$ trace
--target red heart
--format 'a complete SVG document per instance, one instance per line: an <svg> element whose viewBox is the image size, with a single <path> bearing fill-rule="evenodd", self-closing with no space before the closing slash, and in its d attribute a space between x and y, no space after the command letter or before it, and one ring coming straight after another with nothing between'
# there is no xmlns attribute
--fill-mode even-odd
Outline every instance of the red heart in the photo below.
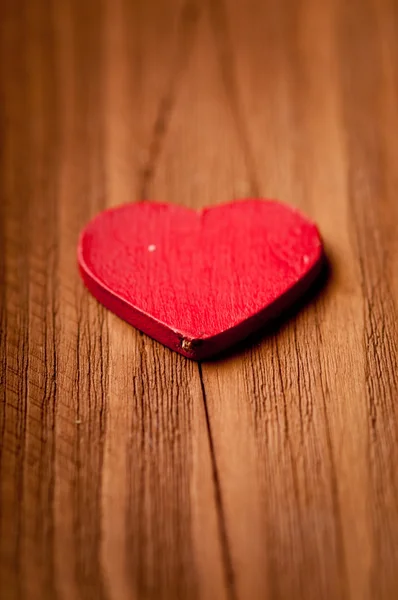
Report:
<svg viewBox="0 0 398 600"><path fill-rule="evenodd" d="M82 277L87 287L98 300L117 315L170 348L190 358L203 359L215 354L245 337L277 315L307 289L320 270L322 259L322 245L317 228L295 210L274 201L248 199L197 211L174 205L144 202L130 204L102 212L87 225L80 238L78 258Z"/></svg>

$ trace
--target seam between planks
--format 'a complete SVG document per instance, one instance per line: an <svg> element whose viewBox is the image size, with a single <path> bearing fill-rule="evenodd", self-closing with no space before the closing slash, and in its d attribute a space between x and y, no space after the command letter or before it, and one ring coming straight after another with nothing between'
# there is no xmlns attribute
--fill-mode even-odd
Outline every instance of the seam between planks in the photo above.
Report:
<svg viewBox="0 0 398 600"><path fill-rule="evenodd" d="M249 193L255 196L260 196L260 186L258 178L254 155L249 140L245 119L239 97L238 88L235 73L235 58L229 30L224 0L209 0L208 6L211 26L212 27L217 50L218 59L222 80L234 122L238 139L242 149L246 164L250 187Z"/></svg>
<svg viewBox="0 0 398 600"><path fill-rule="evenodd" d="M187 65L194 45L196 28L200 15L200 10L197 4L191 0L188 0L181 9L179 20L179 31L176 57L171 71L168 85L160 100L156 118L152 131L147 158L142 168L140 176L140 183L138 187L140 199L147 200L150 185L154 177L159 157L161 153L166 136L171 115L173 110L180 81Z"/></svg>
<svg viewBox="0 0 398 600"><path fill-rule="evenodd" d="M225 512L223 503L220 480L215 451L208 408L201 363L198 363L198 370L200 381L205 418L209 444L212 472L212 476L214 488L216 508L223 562L228 594L230 600L236 600L237 596L235 582L235 575L233 567L227 532Z"/></svg>

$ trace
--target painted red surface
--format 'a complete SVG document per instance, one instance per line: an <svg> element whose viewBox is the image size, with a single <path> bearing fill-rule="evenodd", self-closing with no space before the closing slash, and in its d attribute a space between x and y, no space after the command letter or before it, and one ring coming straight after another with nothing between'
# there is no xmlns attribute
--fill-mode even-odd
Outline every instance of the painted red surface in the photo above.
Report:
<svg viewBox="0 0 398 600"><path fill-rule="evenodd" d="M79 244L78 257L81 274L88 289L105 306L123 319L170 348L190 358L204 359L221 351L245 337L277 315L305 291L319 272L322 258L322 245L317 227L295 210L275 201L248 199L196 211L174 205L145 202L130 204L102 212L89 223L82 233Z"/></svg>

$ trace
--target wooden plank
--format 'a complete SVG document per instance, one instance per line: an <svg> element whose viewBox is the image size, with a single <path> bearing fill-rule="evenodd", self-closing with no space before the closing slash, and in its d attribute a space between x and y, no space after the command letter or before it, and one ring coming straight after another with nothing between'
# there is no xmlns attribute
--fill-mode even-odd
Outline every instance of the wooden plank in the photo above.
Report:
<svg viewBox="0 0 398 600"><path fill-rule="evenodd" d="M395 469L391 466L396 446L396 413L388 398L396 397L396 309L389 288L396 276L383 276L382 257L390 229L380 213L390 221L397 208L394 198L383 193L383 180L390 178L379 161L384 151L378 102L386 102L385 80L379 73L378 53L383 30L374 27L375 11L369 2L348 9L337 3L304 2L301 6L288 2L230 3L227 10L220 3L214 11L214 23L223 45L224 68L235 91L240 122L246 124L246 144L256 163L253 169L261 193L282 196L309 212L319 223L326 240L332 267L331 282L315 302L278 332L231 362L202 366L237 588L239 597L316 597L389 598L397 591L398 579L391 566L396 562L396 504L388 500L396 495ZM393 16L385 5L382 13L379 8L380 28ZM380 515L390 523L386 538ZM395 30L390 25L390 44L394 44ZM250 555L244 543L250 531ZM381 195L385 204L380 210L377 198ZM396 265L397 252L389 259ZM241 474L238 489L236 472ZM249 499L242 489L250 490Z"/></svg>
<svg viewBox="0 0 398 600"><path fill-rule="evenodd" d="M394 0L300 0L137 1L5 0L0 5L0 128L3 134L0 156L0 369L0 594L2 598L138 598L345 598L355 600L396 597L398 591L397 436L397 346L398 238L396 234L397 89L398 14ZM85 292L77 275L75 249L80 227L100 209L140 197L199 207L247 195L278 197L302 209L319 222L331 263L330 279L309 305L265 336L216 361L197 365L152 342L104 310Z"/></svg>
<svg viewBox="0 0 398 600"><path fill-rule="evenodd" d="M161 597L224 598L225 580L213 481L213 470L201 386L197 367L138 334L101 308L84 290L78 276L75 253L78 233L88 218L104 207L127 199L126 190L133 196L146 185L148 164L157 158L153 148L169 87L174 84L176 51L169 52L181 37L182 20L192 21L192 13L179 3L158 5L155 18L142 6L130 11L128 4L108 5L106 15L96 2L25 5L21 12L9 2L4 8L2 60L3 119L9 124L2 161L5 276L4 353L2 357L5 368L2 437L1 583L6 598L124 598ZM130 47L128 22L137 28L139 18L143 38ZM132 96L135 84L142 94L135 102L123 104L123 98ZM142 73L129 72L129 61L142 61ZM154 39L164 64L152 54ZM119 65L119 78L109 72L113 65ZM164 81L153 68L168 71ZM158 38L167 24L166 36ZM128 135L120 133L127 126Z"/></svg>

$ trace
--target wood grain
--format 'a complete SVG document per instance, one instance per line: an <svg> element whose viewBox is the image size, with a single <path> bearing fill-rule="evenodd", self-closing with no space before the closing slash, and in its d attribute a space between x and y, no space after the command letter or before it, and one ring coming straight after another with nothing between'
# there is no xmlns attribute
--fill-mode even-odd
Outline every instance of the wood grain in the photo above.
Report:
<svg viewBox="0 0 398 600"><path fill-rule="evenodd" d="M138 1L118 0L3 0L0 5L0 252L1 297L0 358L0 596L6 600L93 598L115 600L152 598L305 599L390 600L398 595L398 423L396 401L398 394L398 200L398 10L395 0L207 0ZM196 365L135 331L99 306L83 288L77 272L75 252L79 230L99 209L146 197L198 208L251 194L280 198L303 210L320 224L331 266L328 283L309 304L276 329L221 360Z"/></svg>

